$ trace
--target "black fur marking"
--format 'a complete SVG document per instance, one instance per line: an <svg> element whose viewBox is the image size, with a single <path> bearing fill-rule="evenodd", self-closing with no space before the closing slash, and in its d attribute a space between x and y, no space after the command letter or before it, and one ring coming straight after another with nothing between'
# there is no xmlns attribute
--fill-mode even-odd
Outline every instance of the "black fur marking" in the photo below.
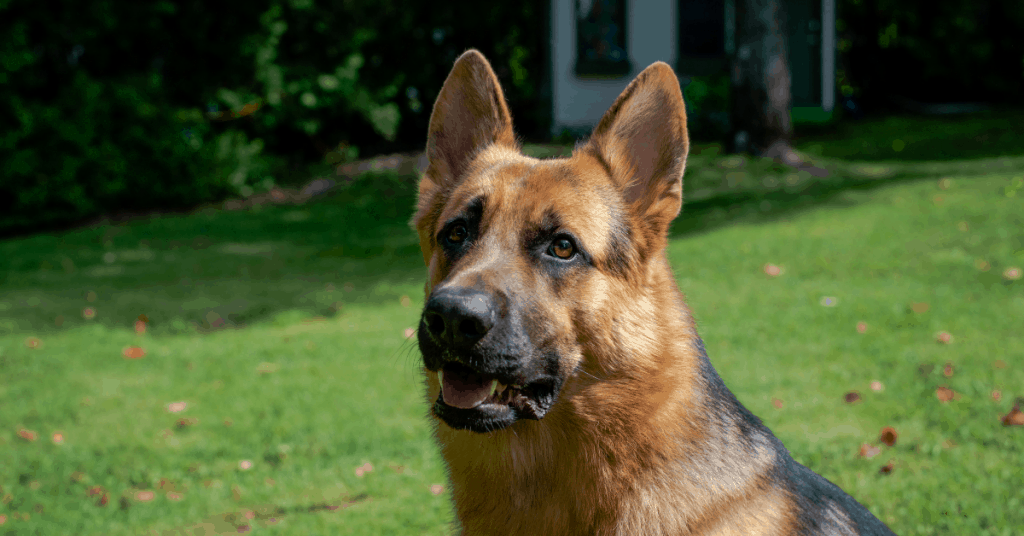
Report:
<svg viewBox="0 0 1024 536"><path fill-rule="evenodd" d="M481 196L471 200L458 215L452 218L442 226L441 230L435 238L438 245L442 247L449 259L453 262L459 259L468 251L479 236L481 222L485 204L485 198ZM446 238L454 226L459 223L464 223L468 231L468 237L463 241L456 244L449 243Z"/></svg>
<svg viewBox="0 0 1024 536"><path fill-rule="evenodd" d="M584 245L576 235L569 230L564 228L562 222L557 213L552 210L547 210L539 223L526 225L520 236L523 249L531 255L546 261L554 272L551 274L556 276L561 275L565 269L576 266L582 261L588 264L593 264L593 259ZM569 259L553 258L548 252L549 248L553 241L562 237L568 238L573 244L577 254Z"/></svg>

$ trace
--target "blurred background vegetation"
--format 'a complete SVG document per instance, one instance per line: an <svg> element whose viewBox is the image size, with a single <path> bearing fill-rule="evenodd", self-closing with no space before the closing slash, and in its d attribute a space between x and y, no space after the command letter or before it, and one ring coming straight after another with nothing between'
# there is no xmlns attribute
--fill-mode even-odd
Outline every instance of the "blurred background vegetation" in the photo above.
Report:
<svg viewBox="0 0 1024 536"><path fill-rule="evenodd" d="M456 56L469 47L478 48L492 61L513 109L519 134L531 142L551 141L548 1L481 3L461 0L432 4L408 0L340 1L328 5L307 0L260 0L249 2L156 1L152 2L0 0L0 235L18 234L72 224L110 213L181 209L233 197L246 197L279 185L297 185L340 163L377 154L421 150L431 105ZM1013 104L1024 91L1024 54L1020 29L1024 27L1024 3L1014 0L839 0L839 93L844 109L852 116L888 112L906 102L981 101L992 104ZM693 135L699 141L714 141L723 134L719 119L728 102L729 79L723 74L693 78L686 89Z"/></svg>

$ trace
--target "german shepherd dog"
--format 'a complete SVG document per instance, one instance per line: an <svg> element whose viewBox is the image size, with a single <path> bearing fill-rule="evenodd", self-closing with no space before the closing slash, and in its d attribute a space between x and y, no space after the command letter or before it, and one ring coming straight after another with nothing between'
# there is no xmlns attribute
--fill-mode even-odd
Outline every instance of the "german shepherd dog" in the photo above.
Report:
<svg viewBox="0 0 1024 536"><path fill-rule="evenodd" d="M793 460L781 442L733 396L712 367L664 253L670 224L682 207L682 175L689 147L684 105L677 77L666 63L651 64L623 91L586 141L567 158L540 160L522 155L499 82L484 56L472 49L457 59L433 107L426 149L429 165L419 185L417 210L412 220L428 270L425 305L418 328L431 422L449 474L458 530L467 535L644 535L893 534L883 523L837 486Z"/></svg>

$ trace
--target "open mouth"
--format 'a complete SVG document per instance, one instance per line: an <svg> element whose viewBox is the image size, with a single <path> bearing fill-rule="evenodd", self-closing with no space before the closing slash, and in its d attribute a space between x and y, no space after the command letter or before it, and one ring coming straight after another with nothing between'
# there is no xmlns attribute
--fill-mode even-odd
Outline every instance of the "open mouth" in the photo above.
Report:
<svg viewBox="0 0 1024 536"><path fill-rule="evenodd" d="M507 427L522 418L538 420L547 412L551 397L541 395L538 391L546 391L542 386L506 384L496 377L481 373L459 363L448 363L437 372L441 390L433 409L434 413L453 428L484 432L492 431Z"/></svg>

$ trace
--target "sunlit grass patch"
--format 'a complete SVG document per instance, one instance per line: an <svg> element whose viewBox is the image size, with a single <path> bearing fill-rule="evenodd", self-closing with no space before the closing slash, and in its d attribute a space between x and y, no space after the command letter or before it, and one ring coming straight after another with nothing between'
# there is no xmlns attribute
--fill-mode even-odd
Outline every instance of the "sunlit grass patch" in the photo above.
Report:
<svg viewBox="0 0 1024 536"><path fill-rule="evenodd" d="M443 465L432 441L412 331L422 306L423 261L409 226L415 178L379 175L359 180L336 195L308 205L233 212L207 212L0 241L0 533L53 534L236 534L241 530L285 534L446 534L451 517ZM831 161L833 176L818 181L767 162L723 157L713 148L698 148L687 176L687 203L674 228L668 254L715 366L738 397L773 429L797 459L842 486L901 534L1015 534L1024 524L1018 462L1024 455L1024 429L1012 409L1024 392L1024 278L1024 192L1017 186L1024 170L1020 158L922 163ZM753 170L731 184L727 173Z"/></svg>

